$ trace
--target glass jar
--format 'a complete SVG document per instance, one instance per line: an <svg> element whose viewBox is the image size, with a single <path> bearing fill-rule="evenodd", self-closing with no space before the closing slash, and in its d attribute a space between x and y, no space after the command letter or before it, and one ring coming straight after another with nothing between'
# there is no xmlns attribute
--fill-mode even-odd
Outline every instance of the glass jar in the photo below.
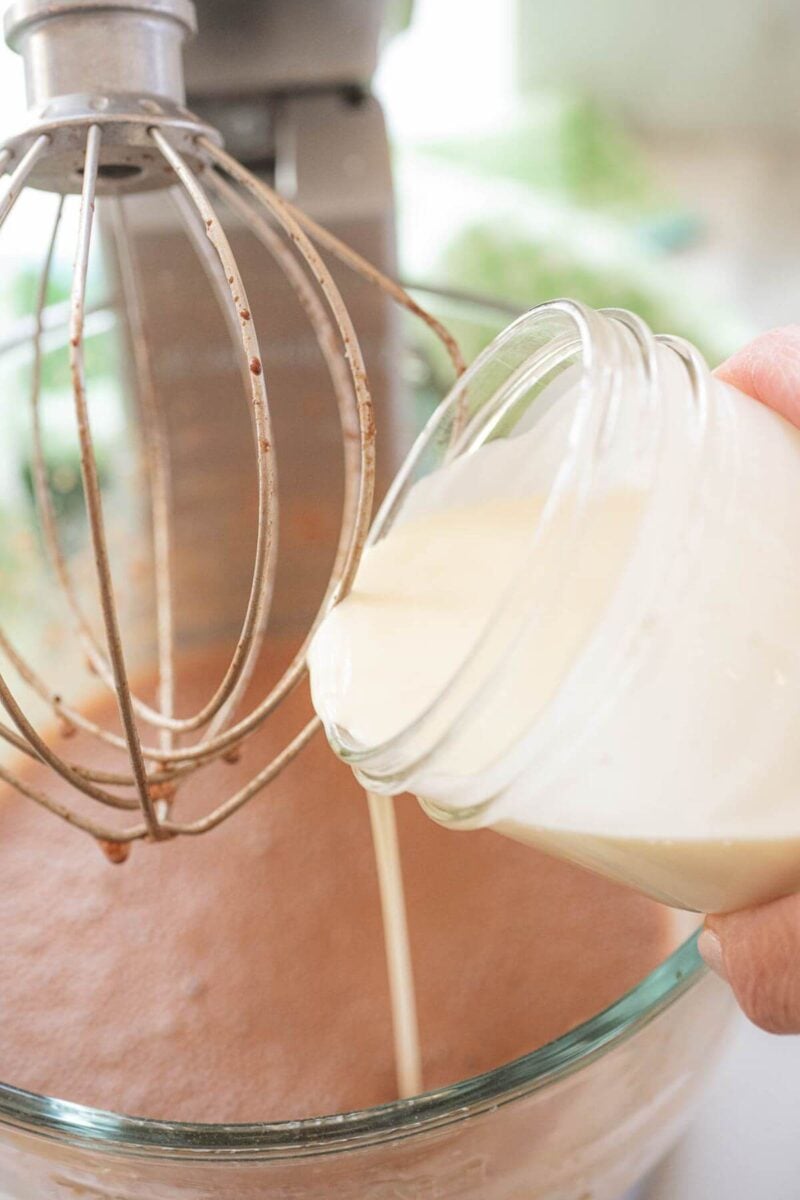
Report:
<svg viewBox="0 0 800 1200"><path fill-rule="evenodd" d="M406 521L493 498L540 497L540 505L508 588L446 682L398 732L369 745L337 721L336 696L341 687L324 628L310 656L316 705L333 746L372 792L414 792L432 817L454 828L492 827L612 876L676 907L715 912L759 902L800 888L800 812L795 801L800 759L800 433L778 415L712 376L698 352L682 339L655 335L633 314L560 301L538 307L505 330L474 363L430 421L385 502L372 532L373 547ZM579 628L563 633L577 604L587 608L586 589L595 589L592 609ZM620 496L625 498L625 521L602 515ZM601 576L587 577L601 545ZM489 456L501 444L503 460Z"/></svg>
<svg viewBox="0 0 800 1200"><path fill-rule="evenodd" d="M420 1097L360 1112L270 1125L188 1125L131 1119L0 1085L0 1198L13 1200L200 1200L463 1200L618 1200L665 1152L686 1125L722 1043L733 1004L728 989L704 970L692 936L643 982L609 1009L544 1048L488 1073Z"/></svg>

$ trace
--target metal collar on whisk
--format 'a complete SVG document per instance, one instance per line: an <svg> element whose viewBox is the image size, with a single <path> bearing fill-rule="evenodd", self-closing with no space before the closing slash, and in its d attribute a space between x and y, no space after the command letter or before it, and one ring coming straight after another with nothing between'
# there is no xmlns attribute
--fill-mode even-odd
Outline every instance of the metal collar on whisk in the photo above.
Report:
<svg viewBox="0 0 800 1200"><path fill-rule="evenodd" d="M152 129L168 130L172 144L196 167L202 162L195 141L201 135L218 141L214 131L186 110L182 55L184 39L197 31L194 8L187 0L20 0L6 11L4 27L6 42L23 56L29 112L25 130L5 145L18 161L48 137L46 149L37 154L25 181L30 186L62 194L81 192L87 131L96 122L102 125L96 186L97 194L144 191L171 186L173 179L152 144Z"/></svg>
<svg viewBox="0 0 800 1200"><path fill-rule="evenodd" d="M48 767L84 795L108 808L141 813L135 822L121 828L62 803L1 764L0 779L52 812L98 838L116 862L125 857L125 846L137 838L161 839L209 831L262 790L308 742L318 726L312 719L245 786L200 818L181 821L171 809L181 779L237 749L264 722L303 677L308 641L328 607L350 589L368 531L374 484L374 422L366 370L353 322L315 243L322 246L416 314L422 316L443 341L458 372L464 367L454 339L400 288L281 197L224 151L215 132L183 107L182 41L195 29L190 0L19 0L5 15L5 38L24 57L30 114L26 128L0 148L0 172L7 174L0 196L0 226L28 185L62 195L46 250L34 315L32 413L35 495L43 539L52 570L91 669L117 697L123 733L97 726L64 696L57 695L0 628L0 698L12 723L0 723L0 738ZM251 586L237 644L224 677L207 703L193 716L176 716L169 462L139 305L136 265L128 247L124 194L166 187L223 300L236 345L251 410L258 481L258 528ZM243 221L279 264L309 319L328 368L342 432L345 485L336 561L315 620L292 662L274 687L244 716L239 711L266 633L276 564L277 477L264 362L241 275L217 210L220 201ZM157 705L147 704L131 691L112 576L86 387L84 337L87 274L98 196L110 209L118 244L136 372L152 517L159 683ZM78 236L70 299L69 359L83 483L102 617L102 638L96 634L84 610L62 548L43 455L40 407L43 315L65 193L81 194ZM9 682L8 667L57 717L97 740L125 752L131 767L117 774L66 760L30 721Z"/></svg>

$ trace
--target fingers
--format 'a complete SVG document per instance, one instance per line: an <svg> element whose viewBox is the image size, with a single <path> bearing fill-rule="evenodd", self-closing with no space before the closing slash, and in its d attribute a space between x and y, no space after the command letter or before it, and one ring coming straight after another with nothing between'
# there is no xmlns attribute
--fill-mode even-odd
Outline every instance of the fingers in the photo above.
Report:
<svg viewBox="0 0 800 1200"><path fill-rule="evenodd" d="M709 965L729 982L743 1011L757 1025L769 1032L785 1034L800 1033L800 896L794 895L754 909L709 917L699 943L700 950Z"/></svg>
<svg viewBox="0 0 800 1200"><path fill-rule="evenodd" d="M729 982L742 1009L755 1024L773 1033L800 1033L800 896L791 896L752 910L709 917L698 946L709 966ZM800 325L791 325L763 334L734 355L714 372L717 376L770 407L800 427Z"/></svg>
<svg viewBox="0 0 800 1200"><path fill-rule="evenodd" d="M773 330L760 336L730 358L714 372L717 376L780 413L800 428L800 325L790 325Z"/></svg>

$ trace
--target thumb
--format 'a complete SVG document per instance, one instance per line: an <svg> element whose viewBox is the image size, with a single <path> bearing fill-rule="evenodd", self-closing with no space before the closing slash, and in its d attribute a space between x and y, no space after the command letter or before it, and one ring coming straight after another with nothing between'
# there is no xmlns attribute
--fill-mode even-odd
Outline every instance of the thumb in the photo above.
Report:
<svg viewBox="0 0 800 1200"><path fill-rule="evenodd" d="M777 411L800 428L800 325L790 325L774 329L759 336L716 369L715 375Z"/></svg>
<svg viewBox="0 0 800 1200"><path fill-rule="evenodd" d="M792 895L750 910L708 917L699 941L699 950L710 967L728 981L742 1009L754 1023L769 1032L788 1034L800 1033L800 895Z"/></svg>

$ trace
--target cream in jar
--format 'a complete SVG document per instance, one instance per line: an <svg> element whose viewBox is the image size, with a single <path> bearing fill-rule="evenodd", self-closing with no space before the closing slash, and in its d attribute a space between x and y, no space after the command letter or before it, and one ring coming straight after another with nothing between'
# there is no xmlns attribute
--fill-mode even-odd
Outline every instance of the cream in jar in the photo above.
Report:
<svg viewBox="0 0 800 1200"><path fill-rule="evenodd" d="M489 826L601 871L678 906L719 912L768 898L800 887L800 509L800 434L775 413L713 378L695 351L675 339L657 340L629 314L601 314L564 302L535 310L504 333L479 359L433 420L383 508L351 594L327 616L309 655L314 701L334 747L372 791L414 791L430 815L455 828ZM443 463L413 478L443 432L451 434Z"/></svg>

